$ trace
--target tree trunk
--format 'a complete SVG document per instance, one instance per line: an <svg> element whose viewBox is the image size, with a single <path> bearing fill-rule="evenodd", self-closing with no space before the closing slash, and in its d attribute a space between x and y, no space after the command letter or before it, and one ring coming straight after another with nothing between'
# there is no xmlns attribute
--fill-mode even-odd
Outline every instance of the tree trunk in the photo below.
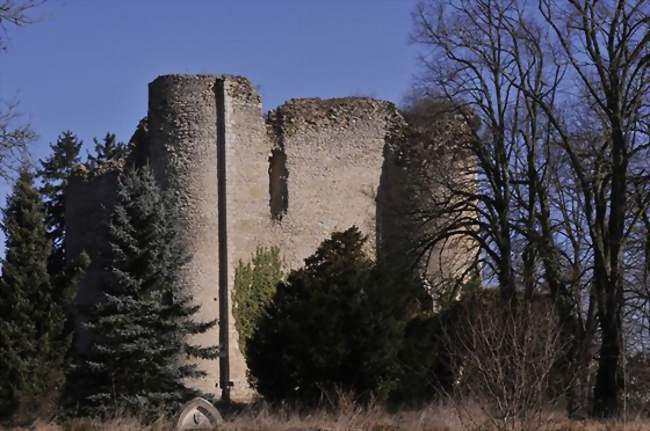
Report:
<svg viewBox="0 0 650 431"><path fill-rule="evenodd" d="M615 302L608 298L605 313L600 316L601 323L602 337L599 361L594 392L594 397L593 414L597 417L607 418L617 416L620 412L620 390L622 381L621 379L619 362L621 351L621 317Z"/></svg>

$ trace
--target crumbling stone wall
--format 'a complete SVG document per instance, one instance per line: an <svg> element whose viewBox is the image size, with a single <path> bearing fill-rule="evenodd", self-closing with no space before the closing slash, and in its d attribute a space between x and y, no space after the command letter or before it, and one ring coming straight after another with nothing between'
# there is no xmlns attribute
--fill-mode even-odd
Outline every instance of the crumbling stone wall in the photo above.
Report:
<svg viewBox="0 0 650 431"><path fill-rule="evenodd" d="M476 243L466 235L456 235L443 241L438 241L437 236L444 227L455 226L462 217L473 218L477 215L466 211L451 210L455 192L470 192L477 182L468 163L467 149L473 135L464 116L442 111L423 121L412 121L403 131L401 138L386 144L378 205L378 242L379 258L393 271L415 271L417 275L426 281L435 299L444 301L452 298L462 283L468 281L475 273L467 271L472 265L476 252Z"/></svg>
<svg viewBox="0 0 650 431"><path fill-rule="evenodd" d="M225 132L227 232L227 282L230 295L228 305L229 354L230 362L230 381L232 381L232 395L234 399L246 399L252 395L247 379L247 369L244 357L239 349L238 337L232 312L232 296L235 269L239 260L248 261L258 246L275 244L275 238L272 234L269 205L269 186L268 175L271 144L266 133L266 127L262 113L261 99L248 80L240 77L226 77L224 81Z"/></svg>
<svg viewBox="0 0 650 431"><path fill-rule="evenodd" d="M368 252L375 254L377 197L385 144L394 129L403 125L403 120L392 103L366 98L338 98L329 100L313 99L292 99L269 114L267 122L274 145L274 156L282 160L280 167L286 176L286 190L281 193L271 189L272 202L275 193L286 196L285 209L280 217L275 217L279 233L279 246L291 266L300 266L305 258L312 254L318 245L333 232L343 230L355 224L368 236ZM271 174L271 186L282 186L282 182L275 185Z"/></svg>

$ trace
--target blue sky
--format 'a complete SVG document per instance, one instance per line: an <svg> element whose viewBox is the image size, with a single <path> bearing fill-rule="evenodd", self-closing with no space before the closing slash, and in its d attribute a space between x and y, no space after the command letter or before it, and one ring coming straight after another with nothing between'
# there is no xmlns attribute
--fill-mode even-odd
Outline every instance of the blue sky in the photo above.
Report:
<svg viewBox="0 0 650 431"><path fill-rule="evenodd" d="M21 110L40 136L33 146L34 158L46 156L50 142L63 130L70 129L83 139L89 149L94 136L102 137L107 131L115 132L120 140L128 140L138 121L146 115L147 84L158 75L172 73L228 73L245 75L258 86L264 100L264 109L269 109L292 97L327 97L351 95L367 95L399 102L407 90L417 69L415 47L409 44L408 37L415 0L65 0L51 0L35 11L36 23L27 27L10 29L10 46L8 52L0 54L0 98L21 100Z"/></svg>

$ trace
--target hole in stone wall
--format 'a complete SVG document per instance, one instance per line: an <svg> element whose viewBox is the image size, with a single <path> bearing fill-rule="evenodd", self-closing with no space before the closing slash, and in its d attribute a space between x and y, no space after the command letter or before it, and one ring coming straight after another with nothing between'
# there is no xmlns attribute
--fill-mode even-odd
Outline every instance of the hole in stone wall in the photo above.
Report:
<svg viewBox="0 0 650 431"><path fill-rule="evenodd" d="M271 215L274 220L281 220L288 210L288 177L289 173L286 164L287 157L282 149L276 147L271 153L269 160L269 181L270 207Z"/></svg>

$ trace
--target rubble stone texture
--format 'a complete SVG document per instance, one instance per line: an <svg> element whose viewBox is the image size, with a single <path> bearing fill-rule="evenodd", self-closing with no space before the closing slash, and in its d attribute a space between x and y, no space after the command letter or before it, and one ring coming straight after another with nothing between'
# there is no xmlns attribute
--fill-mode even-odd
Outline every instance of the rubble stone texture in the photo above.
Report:
<svg viewBox="0 0 650 431"><path fill-rule="evenodd" d="M101 284L107 275L106 269L110 261L110 255L108 221L115 202L118 176L122 168L121 164L111 164L109 169L104 169L100 172L89 172L82 167L77 170L68 183L65 213L67 234L66 239L66 248L68 257L72 260L76 259L84 250L90 258L90 265L87 269L76 297L76 323L75 344L80 351L86 351L90 341L87 333L82 324L89 306L97 302L100 294Z"/></svg>
<svg viewBox="0 0 650 431"><path fill-rule="evenodd" d="M377 225L379 258L396 270L415 267L438 293L458 291L459 280L467 281L475 272L467 273L469 269L476 268L473 264L477 250L476 243L468 236L453 236L432 246L426 242L451 222L455 227L461 218L471 219L477 217L464 206L462 210L450 211L450 203L459 199L453 195L455 191L473 191L477 184L471 164L472 159L467 150L473 135L463 116L440 112L435 120L423 127L409 124L401 138L388 142L384 150L384 160L377 204ZM443 299L434 295L437 300Z"/></svg>
<svg viewBox="0 0 650 431"><path fill-rule="evenodd" d="M219 317L218 286L220 276L227 275L228 288L232 291L235 268L239 260L248 260L258 246L278 246L289 266L296 269L331 233L357 225L368 237L368 253L392 259L404 253L408 244L421 232L403 219L422 197L421 162L412 160L396 168L395 158L414 145L407 132L408 126L393 104L368 98L292 99L263 117L261 99L247 78L227 75L165 75L149 84L149 109L147 118L141 121L132 140L132 155L128 163L150 163L161 186L174 193L180 216L178 229L192 257L183 274L184 283L202 307L199 319L210 320ZM99 173L79 173L71 182L66 201L67 242L71 258L85 248L94 259L81 286L77 301L86 305L97 299L98 286L108 259L106 222L113 202L117 176L124 165L116 162L114 169ZM244 400L253 395L247 382L245 361L239 350L234 320L229 309L229 353L233 400ZM209 393L218 394L218 361L201 361L209 376L192 384ZM213 345L219 343L219 328L215 328L193 341ZM445 255L467 254L464 247ZM419 181L417 194L408 184ZM411 152L415 158L422 152Z"/></svg>

